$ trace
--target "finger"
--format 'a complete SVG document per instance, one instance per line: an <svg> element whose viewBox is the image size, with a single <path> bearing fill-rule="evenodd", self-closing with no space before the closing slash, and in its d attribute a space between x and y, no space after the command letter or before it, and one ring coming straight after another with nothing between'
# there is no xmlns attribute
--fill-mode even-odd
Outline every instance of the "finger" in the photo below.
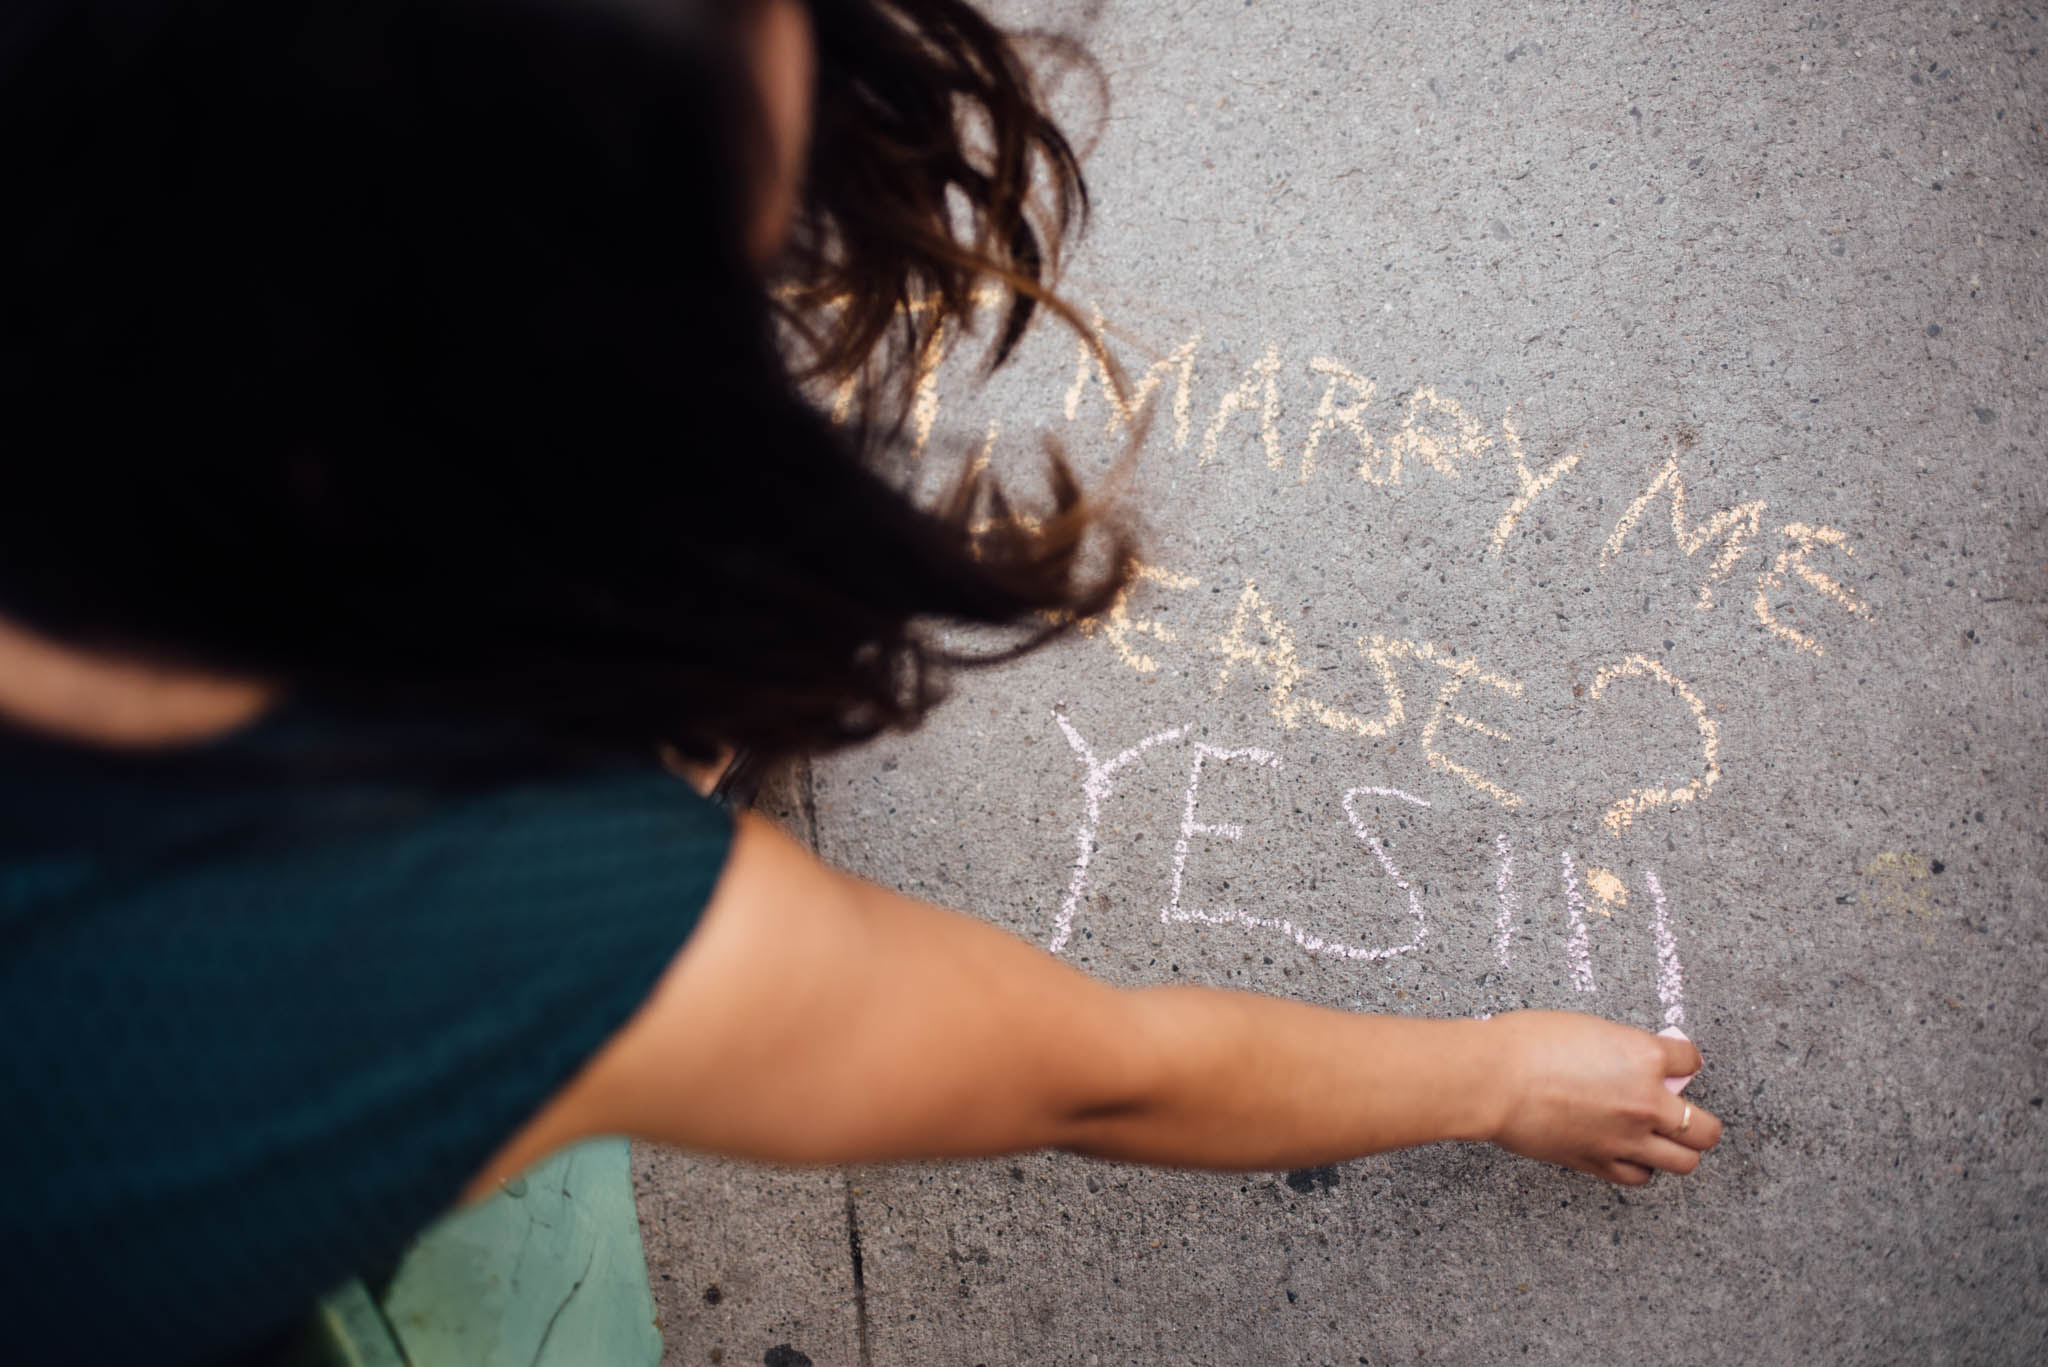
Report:
<svg viewBox="0 0 2048 1367"><path fill-rule="evenodd" d="M1669 1098L1663 1117L1656 1128L1659 1133L1684 1146L1701 1151L1713 1148L1719 1142L1722 1132L1721 1121L1705 1109L1674 1096Z"/></svg>
<svg viewBox="0 0 2048 1367"><path fill-rule="evenodd" d="M1664 1072L1667 1077L1687 1077L1700 1071L1703 1066L1703 1058L1696 1046L1689 1040L1673 1036L1657 1035L1664 1053Z"/></svg>
<svg viewBox="0 0 2048 1367"><path fill-rule="evenodd" d="M1628 1186L1641 1186L1649 1181L1652 1174L1650 1169L1639 1164L1625 1159L1614 1159L1606 1162L1599 1169L1601 1175L1611 1182Z"/></svg>
<svg viewBox="0 0 2048 1367"><path fill-rule="evenodd" d="M1700 1151L1660 1135L1653 1134L1646 1139L1641 1147L1631 1155L1634 1162L1647 1167L1682 1174L1690 1174L1700 1163Z"/></svg>

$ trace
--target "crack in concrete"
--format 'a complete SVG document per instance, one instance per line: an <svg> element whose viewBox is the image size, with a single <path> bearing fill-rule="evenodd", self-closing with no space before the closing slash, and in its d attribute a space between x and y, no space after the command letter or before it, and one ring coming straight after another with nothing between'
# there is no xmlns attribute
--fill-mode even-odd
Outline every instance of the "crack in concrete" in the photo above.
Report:
<svg viewBox="0 0 2048 1367"><path fill-rule="evenodd" d="M560 1303L551 1315L536 1346L535 1352L528 1367L537 1367L548 1343L563 1313L582 1287L594 1262L598 1246L593 1242L584 1267Z"/></svg>
<svg viewBox="0 0 2048 1367"><path fill-rule="evenodd" d="M854 1292L854 1304L858 1362L861 1367L872 1367L869 1315L866 1291L864 1262L855 1194L850 1170L844 1170L842 1174L847 1235Z"/></svg>

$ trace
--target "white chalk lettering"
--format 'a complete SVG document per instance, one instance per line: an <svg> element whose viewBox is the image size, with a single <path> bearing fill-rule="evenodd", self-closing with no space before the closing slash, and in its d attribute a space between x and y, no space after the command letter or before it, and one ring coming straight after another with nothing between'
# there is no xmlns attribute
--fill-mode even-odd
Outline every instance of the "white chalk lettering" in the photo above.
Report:
<svg viewBox="0 0 2048 1367"><path fill-rule="evenodd" d="M1051 953L1061 953L1071 936L1073 922L1085 886L1101 818L1102 806L1114 787L1114 775L1154 746L1183 739L1191 728L1188 723L1149 735L1103 764L1063 712L1054 711L1054 720L1087 770L1083 780L1084 815L1076 831L1076 854L1067 891L1056 917L1054 932L1048 947Z"/></svg>
<svg viewBox="0 0 2048 1367"><path fill-rule="evenodd" d="M1202 824L1196 820L1200 780L1206 761L1212 758L1222 762L1244 760L1277 769L1281 766L1278 758L1269 751L1254 747L1232 750L1218 749L1197 741L1185 792L1183 817L1173 856L1170 901L1161 916L1162 921L1202 921L1216 924L1238 921L1250 923L1250 919L1244 912L1233 910L1210 911L1185 908L1181 905L1185 870L1192 837L1199 835L1211 835L1234 841L1242 838L1243 826L1237 823Z"/></svg>
<svg viewBox="0 0 2048 1367"><path fill-rule="evenodd" d="M1575 990L1584 993L1592 993L1596 990L1590 959L1585 905L1575 874L1573 855L1568 849L1561 854L1562 872L1568 907L1568 932L1566 942L1566 954Z"/></svg>
<svg viewBox="0 0 2048 1367"><path fill-rule="evenodd" d="M1500 869L1496 882L1498 913L1496 923L1496 951L1499 962L1503 968L1508 967L1511 959L1510 946L1515 918L1519 909L1519 895L1512 885L1513 849L1506 834L1502 833L1496 836L1496 850L1500 858Z"/></svg>
<svg viewBox="0 0 2048 1367"><path fill-rule="evenodd" d="M1660 879L1654 870L1645 870L1644 881L1654 903L1653 932L1658 959L1657 987L1660 1004L1663 1009L1663 1025L1667 1027L1682 1027L1684 1022L1682 968L1678 958L1676 941L1669 925L1666 897Z"/></svg>

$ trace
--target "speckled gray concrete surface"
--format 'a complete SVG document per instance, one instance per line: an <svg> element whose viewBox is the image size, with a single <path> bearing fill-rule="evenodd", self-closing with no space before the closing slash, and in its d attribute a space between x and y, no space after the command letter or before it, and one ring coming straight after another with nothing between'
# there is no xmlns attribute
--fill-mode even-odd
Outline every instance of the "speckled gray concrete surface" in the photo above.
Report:
<svg viewBox="0 0 2048 1367"><path fill-rule="evenodd" d="M810 795L820 849L849 868L991 919L1063 954L1113 982L1214 982L1362 1009L1445 1015L1567 1005L1654 1027L1678 1009L1709 1061L1694 1094L1727 1121L1727 1140L1694 1177L1628 1194L1483 1149L1436 1147L1299 1175L1186 1176L1054 1156L748 1181L746 1168L642 1162L643 1208L712 1233L659 1244L671 1362L972 1363L2025 1362L2048 1354L2044 1185L2044 754L2048 581L2048 262L2039 4L1460 5L1343 0L1107 0L1098 15L1016 0L1012 21L1081 31L1112 91L1088 165L1098 214L1068 280L1152 405L1134 492L1153 574L1089 633L1012 669L967 678L926 731L816 766ZM927 461L984 444L1023 471L1042 432L1098 471L1116 455L1111 406L1071 339L1046 329L983 390L959 354L939 374ZM1083 883L1073 881L1088 769L1056 713L1104 766L1146 737L1173 732L1110 776ZM709 1280L749 1287L745 1317L704 1310Z"/></svg>

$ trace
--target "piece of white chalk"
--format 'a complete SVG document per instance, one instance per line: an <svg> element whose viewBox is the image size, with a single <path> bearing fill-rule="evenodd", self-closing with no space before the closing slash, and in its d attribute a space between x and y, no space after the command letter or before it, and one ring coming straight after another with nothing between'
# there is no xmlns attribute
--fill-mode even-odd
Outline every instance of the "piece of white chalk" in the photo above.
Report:
<svg viewBox="0 0 2048 1367"><path fill-rule="evenodd" d="M1679 1075L1665 1078L1665 1086L1674 1094L1681 1094L1696 1074ZM1658 1031L1658 1035L1689 1042L1689 1037L1681 1030L1674 1026L1668 1026Z"/></svg>

